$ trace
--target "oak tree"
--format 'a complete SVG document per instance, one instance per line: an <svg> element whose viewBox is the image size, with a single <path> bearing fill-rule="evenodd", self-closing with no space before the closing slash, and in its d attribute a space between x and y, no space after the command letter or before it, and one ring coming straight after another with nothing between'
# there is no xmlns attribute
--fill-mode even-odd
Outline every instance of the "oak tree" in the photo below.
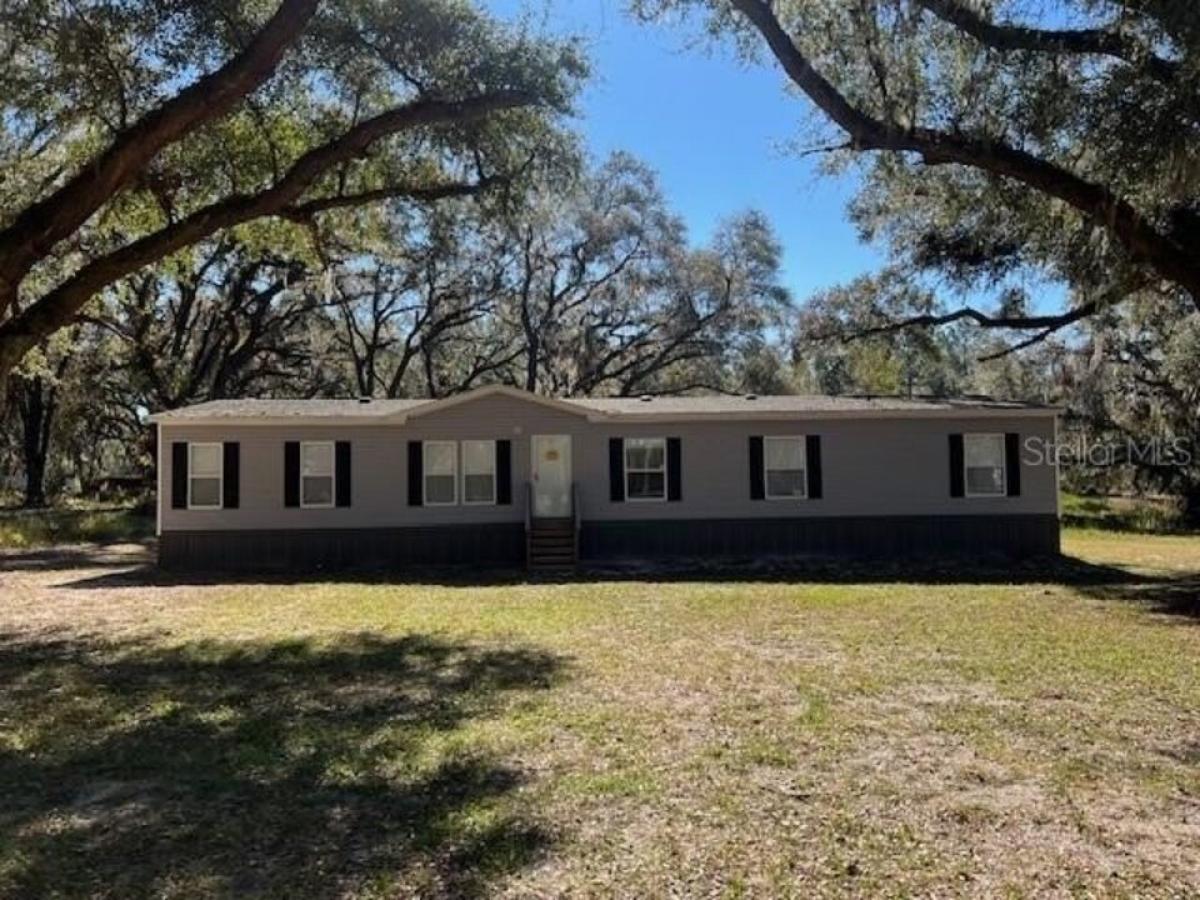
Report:
<svg viewBox="0 0 1200 900"><path fill-rule="evenodd" d="M186 3L41 0L0 6L0 172L0 379L35 346L72 321L92 298L124 277L222 231L267 218L300 228L339 211L398 198L429 199L472 192L513 175L566 108L585 67L574 44L536 37L495 22L456 0L282 0L269 8L251 0Z"/></svg>
<svg viewBox="0 0 1200 900"><path fill-rule="evenodd" d="M994 0L643 0L637 5L646 16L700 10L712 36L731 39L749 59L766 53L819 114L811 148L825 151L832 167L860 162L865 186L852 211L865 236L887 239L896 263L912 275L925 271L977 291L1005 284L1017 272L1065 283L1064 307L1034 314L970 307L933 310L895 324L928 326L968 320L982 327L1025 330L1025 341L1040 340L1116 304L1140 299L1147 288L1200 307L1200 91L1200 23L1191 4L1168 0Z"/></svg>

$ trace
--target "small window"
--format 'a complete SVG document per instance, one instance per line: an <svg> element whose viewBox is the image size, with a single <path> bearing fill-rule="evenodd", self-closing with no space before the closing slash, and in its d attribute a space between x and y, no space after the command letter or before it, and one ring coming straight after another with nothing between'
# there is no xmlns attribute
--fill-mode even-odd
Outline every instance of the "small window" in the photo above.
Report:
<svg viewBox="0 0 1200 900"><path fill-rule="evenodd" d="M1002 496L1006 493L1005 474L1005 442L1003 434L966 434L964 439L965 492L968 497L981 496Z"/></svg>
<svg viewBox="0 0 1200 900"><path fill-rule="evenodd" d="M490 440L462 441L463 491L463 504L494 504L496 500L496 457L495 442Z"/></svg>
<svg viewBox="0 0 1200 900"><path fill-rule="evenodd" d="M425 505L454 505L457 501L457 444L452 441L428 441L423 443L424 501Z"/></svg>
<svg viewBox="0 0 1200 900"><path fill-rule="evenodd" d="M223 482L223 445L219 443L190 443L189 448L188 497L188 509L218 509L222 507Z"/></svg>
<svg viewBox="0 0 1200 900"><path fill-rule="evenodd" d="M334 451L332 442L301 442L301 506L308 508L332 507L334 503Z"/></svg>
<svg viewBox="0 0 1200 900"><path fill-rule="evenodd" d="M662 438L627 438L624 442L626 486L626 496L628 500L664 500L666 496L666 441Z"/></svg>
<svg viewBox="0 0 1200 900"><path fill-rule="evenodd" d="M801 499L807 496L805 437L801 436L790 436L786 437L764 437L764 471L765 495L767 499Z"/></svg>

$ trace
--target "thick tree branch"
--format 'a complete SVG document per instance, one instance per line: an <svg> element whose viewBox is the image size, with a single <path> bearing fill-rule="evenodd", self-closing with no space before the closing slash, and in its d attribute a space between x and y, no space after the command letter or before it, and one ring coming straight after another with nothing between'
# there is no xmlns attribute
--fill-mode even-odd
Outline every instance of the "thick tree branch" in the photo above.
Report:
<svg viewBox="0 0 1200 900"><path fill-rule="evenodd" d="M487 190L504 179L498 176L489 176L474 182L448 182L432 185L399 185L360 192L318 198L287 206L279 210L278 215L291 221L304 222L319 214L337 209L358 207L391 199L407 199L423 202L432 202L436 200L477 195Z"/></svg>
<svg viewBox="0 0 1200 900"><path fill-rule="evenodd" d="M849 333L827 333L811 337L818 341L836 339L846 343L917 327L938 327L962 321L971 321L983 328L1023 331L1037 329L1037 333L1001 350L980 357L980 361L989 361L1001 358L1039 343L1065 328L1097 313L1100 307L1094 300L1060 314L1035 316L989 315L971 307L965 307L941 314L923 314L864 328L855 329Z"/></svg>
<svg viewBox="0 0 1200 900"><path fill-rule="evenodd" d="M1117 31L1102 29L1049 30L1017 25L993 23L956 0L915 0L920 6L987 46L1002 52L1027 50L1040 52L1101 55L1116 58L1135 65L1144 64L1151 76L1164 83L1173 82L1178 73L1178 64L1153 54L1132 38Z"/></svg>
<svg viewBox="0 0 1200 900"><path fill-rule="evenodd" d="M1037 316L990 315L971 307L964 307L945 313L928 313L854 330L850 333L831 333L815 336L816 340L840 339L845 342L891 333L914 327L938 327L962 321L971 321L981 327L992 329L1022 330L1045 329L1059 330L1098 312L1099 306L1094 302L1089 302L1063 313Z"/></svg>
<svg viewBox="0 0 1200 900"><path fill-rule="evenodd" d="M118 135L106 151L80 169L74 177L48 197L24 209L0 235L0 314L10 307L21 279L60 241L70 236L92 216L106 201L137 177L163 148L179 140L200 125L220 117L272 75L285 51L299 38L317 8L319 0L286 0L241 52L216 71L199 79Z"/></svg>
<svg viewBox="0 0 1200 900"><path fill-rule="evenodd" d="M1044 329L1030 337L991 353L985 354L979 357L979 362L989 362L1012 355L1046 340L1054 334L1071 324L1069 321L1064 323Z"/></svg>
<svg viewBox="0 0 1200 900"><path fill-rule="evenodd" d="M501 110L536 102L527 93L512 91L500 91L460 101L418 100L364 121L336 139L301 156L278 183L256 194L234 196L199 210L186 217L90 263L14 317L0 325L0 379L40 340L71 321L80 308L103 288L143 266L156 261L222 230L257 218L279 214L293 204L322 175L341 162L353 159L381 138L415 127L470 122Z"/></svg>
<svg viewBox="0 0 1200 900"><path fill-rule="evenodd" d="M881 121L857 107L815 69L786 32L766 0L731 0L732 4L758 29L790 79L849 136L855 149L918 153L927 164L961 164L1013 179L1047 195L1062 200L1114 235L1133 259L1150 265L1163 277L1183 287L1200 306L1200 259L1169 236L1162 233L1130 204L1102 185L1094 184L1061 167L994 138Z"/></svg>

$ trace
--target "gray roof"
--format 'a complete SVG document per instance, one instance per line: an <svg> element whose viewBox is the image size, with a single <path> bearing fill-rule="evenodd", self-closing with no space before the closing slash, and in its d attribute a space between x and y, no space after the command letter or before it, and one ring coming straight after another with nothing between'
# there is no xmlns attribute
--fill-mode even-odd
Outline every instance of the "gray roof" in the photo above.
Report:
<svg viewBox="0 0 1200 900"><path fill-rule="evenodd" d="M586 408L608 413L659 415L766 413L792 414L826 412L942 411L994 409L1005 410L1046 408L1040 405L978 397L950 398L907 398L884 396L774 395L714 395L681 397L671 396L609 398L586 398L568 401Z"/></svg>
<svg viewBox="0 0 1200 900"><path fill-rule="evenodd" d="M771 415L840 414L936 413L1041 410L1053 410L1050 406L974 396L955 398L801 395L747 396L729 395L559 399L549 400L514 389L494 386L439 400L415 399L235 399L210 401L158 414L152 418L174 421L226 419L247 421L304 418L370 421L410 413L421 407L435 408L464 401L473 395L503 392L566 408L573 407L593 417L635 418L642 417L700 418L745 416L753 419Z"/></svg>
<svg viewBox="0 0 1200 900"><path fill-rule="evenodd" d="M401 412L427 404L430 400L383 399L364 402L354 399L224 399L205 402L173 410L166 414L172 419L248 418L331 417L343 418L350 417L372 418Z"/></svg>

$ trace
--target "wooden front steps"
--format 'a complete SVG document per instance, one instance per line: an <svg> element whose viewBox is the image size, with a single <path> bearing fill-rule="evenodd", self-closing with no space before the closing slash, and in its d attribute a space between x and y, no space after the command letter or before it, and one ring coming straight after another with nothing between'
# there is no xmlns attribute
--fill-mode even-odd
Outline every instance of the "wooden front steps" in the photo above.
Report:
<svg viewBox="0 0 1200 900"><path fill-rule="evenodd" d="M577 551L576 532L573 519L569 517L561 518L532 518L527 537L527 565L530 572L543 572L550 573L575 571L577 564Z"/></svg>

